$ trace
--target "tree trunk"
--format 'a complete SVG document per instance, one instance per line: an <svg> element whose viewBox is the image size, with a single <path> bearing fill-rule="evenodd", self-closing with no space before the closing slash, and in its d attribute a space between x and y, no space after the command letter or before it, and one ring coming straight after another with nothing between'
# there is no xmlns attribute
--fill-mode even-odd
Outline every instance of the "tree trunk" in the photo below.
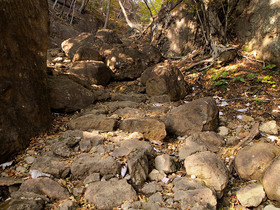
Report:
<svg viewBox="0 0 280 210"><path fill-rule="evenodd" d="M157 14L158 14L158 11L154 5L152 1L153 0L150 0L150 3Z"/></svg>
<svg viewBox="0 0 280 210"><path fill-rule="evenodd" d="M148 0L144 0L144 2L146 6L149 11L151 17L153 17L153 15L147 1Z"/></svg>
<svg viewBox="0 0 280 210"><path fill-rule="evenodd" d="M108 3L107 7L106 16L105 23L103 28L106 29L107 27L110 14L110 10L111 0L108 0L107 5Z"/></svg>

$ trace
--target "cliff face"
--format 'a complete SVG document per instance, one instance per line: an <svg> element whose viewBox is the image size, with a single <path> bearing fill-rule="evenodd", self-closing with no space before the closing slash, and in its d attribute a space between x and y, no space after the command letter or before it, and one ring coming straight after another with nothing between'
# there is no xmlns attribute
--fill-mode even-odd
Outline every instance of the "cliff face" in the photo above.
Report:
<svg viewBox="0 0 280 210"><path fill-rule="evenodd" d="M6 161L14 154L25 148L28 144L30 138L47 128L50 125L51 117L46 86L46 55L48 46L49 26L48 4L46 0L3 0L0 5L0 72L0 163Z"/></svg>

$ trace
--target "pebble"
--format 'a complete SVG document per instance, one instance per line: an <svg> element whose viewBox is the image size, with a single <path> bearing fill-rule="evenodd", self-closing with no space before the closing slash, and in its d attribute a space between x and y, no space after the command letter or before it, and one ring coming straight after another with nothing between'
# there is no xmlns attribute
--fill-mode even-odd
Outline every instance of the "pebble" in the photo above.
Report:
<svg viewBox="0 0 280 210"><path fill-rule="evenodd" d="M229 129L227 127L223 126L222 126L218 128L218 134L222 136L227 136L229 133Z"/></svg>
<svg viewBox="0 0 280 210"><path fill-rule="evenodd" d="M267 134L278 135L278 128L277 124L275 120L271 120L273 121L269 121L264 123L260 126L260 131Z"/></svg>
<svg viewBox="0 0 280 210"><path fill-rule="evenodd" d="M16 172L19 174L21 174L25 172L26 170L27 169L22 166L19 166L16 168Z"/></svg>
<svg viewBox="0 0 280 210"><path fill-rule="evenodd" d="M27 156L25 159L26 163L28 164L32 164L35 160L35 158L31 156Z"/></svg>

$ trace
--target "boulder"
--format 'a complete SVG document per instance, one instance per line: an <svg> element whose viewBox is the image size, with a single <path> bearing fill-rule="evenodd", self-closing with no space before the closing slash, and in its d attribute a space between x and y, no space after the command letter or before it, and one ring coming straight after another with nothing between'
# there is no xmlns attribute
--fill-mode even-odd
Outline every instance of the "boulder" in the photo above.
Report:
<svg viewBox="0 0 280 210"><path fill-rule="evenodd" d="M95 97L94 93L87 89L70 79L66 76L60 75L62 76L49 77L48 80L48 87L49 91L51 108L56 111L67 112L73 112L84 108L88 106L94 102L96 97Z"/></svg>
<svg viewBox="0 0 280 210"><path fill-rule="evenodd" d="M150 195L155 193L158 192L162 191L162 188L160 184L154 181L150 182L148 182L144 184L143 188L140 190L146 195Z"/></svg>
<svg viewBox="0 0 280 210"><path fill-rule="evenodd" d="M127 108L119 109L115 112L119 117L126 118L141 118L145 117L145 113L142 110L133 108L125 107Z"/></svg>
<svg viewBox="0 0 280 210"><path fill-rule="evenodd" d="M170 156L171 155L165 154L161 155L160 155L155 158L155 168L159 171L164 171L166 173L171 173L176 171L175 158Z"/></svg>
<svg viewBox="0 0 280 210"><path fill-rule="evenodd" d="M31 192L42 195L45 195L51 199L58 200L63 200L68 198L69 196L69 194L67 190L59 185L58 183L49 178L45 177L46 178L39 178L26 180L21 186L20 189L20 191L27 192Z"/></svg>
<svg viewBox="0 0 280 210"><path fill-rule="evenodd" d="M96 48L88 46L80 46L75 53L73 57L72 62L87 60L102 61L103 61L103 58L99 53Z"/></svg>
<svg viewBox="0 0 280 210"><path fill-rule="evenodd" d="M116 93L112 93L111 95L111 99L114 101L130 101L140 103L145 102L147 98L145 94L130 94Z"/></svg>
<svg viewBox="0 0 280 210"><path fill-rule="evenodd" d="M48 44L49 28L48 1L44 0L28 0L26 1L9 1L1 2L0 9L2 11L0 17L0 38L1 42L0 47L0 133L0 163L3 163L22 150L26 148L29 143L30 138L48 129L51 123L51 114L47 91L46 65Z"/></svg>
<svg viewBox="0 0 280 210"><path fill-rule="evenodd" d="M137 195L135 191L132 186L128 184L126 180L122 179L124 180L117 180L103 181L91 183L87 188L85 193L85 197L89 202L94 204L97 209L112 209L117 206L122 204L124 200L125 201L137 200Z"/></svg>
<svg viewBox="0 0 280 210"><path fill-rule="evenodd" d="M187 84L181 72L176 67L171 65L167 63L161 63L154 66L147 68L143 73L141 77L141 83L146 86L146 91L147 95L152 96L169 95L172 101L173 100L179 100L186 96L188 92L187 88Z"/></svg>
<svg viewBox="0 0 280 210"><path fill-rule="evenodd" d="M208 151L208 149L205 144L204 144L201 142L194 141L192 136L191 136L187 138L182 147L179 151L179 156L180 160L184 160L187 157L198 152Z"/></svg>
<svg viewBox="0 0 280 210"><path fill-rule="evenodd" d="M105 43L110 44L122 44L122 42L115 32L113 30L107 29L101 29L96 32L96 37L100 39Z"/></svg>
<svg viewBox="0 0 280 210"><path fill-rule="evenodd" d="M227 186L228 180L228 171L226 166L222 159L215 154L208 151L204 152L200 152L187 157L184 162L185 170L186 168L186 173L189 175L194 175L198 178L205 182L206 186L211 187L212 187L219 193Z"/></svg>
<svg viewBox="0 0 280 210"><path fill-rule="evenodd" d="M275 120L271 120L273 121L264 122L266 123L261 124L260 129L260 131L267 134L278 135L278 128L277 124Z"/></svg>
<svg viewBox="0 0 280 210"><path fill-rule="evenodd" d="M120 124L120 129L127 132L136 132L143 133L144 137L145 138L152 141L162 141L166 136L166 132L164 123L160 121L155 119L146 118L143 118L139 119L127 119L123 120Z"/></svg>
<svg viewBox="0 0 280 210"><path fill-rule="evenodd" d="M265 197L265 193L262 185L260 184L250 184L245 187L243 187L236 192L236 195L238 200L242 206L247 207L257 207L263 201Z"/></svg>
<svg viewBox="0 0 280 210"><path fill-rule="evenodd" d="M280 184L279 180L280 178L280 160L278 157L267 169L265 172L262 180L264 188L268 198L275 201L280 202L280 190L279 192Z"/></svg>
<svg viewBox="0 0 280 210"><path fill-rule="evenodd" d="M117 123L117 119L113 118L109 118L104 115L86 114L71 120L68 124L68 125L70 128L70 129L89 130L91 129L96 130L109 131L113 131L115 128Z"/></svg>
<svg viewBox="0 0 280 210"><path fill-rule="evenodd" d="M108 68L106 66L102 61L80 61L72 64L72 66L69 70L68 72L73 75L79 78L80 79L85 81L92 85L94 84L97 85L101 85L106 86L110 80L112 76L112 71Z"/></svg>
<svg viewBox="0 0 280 210"><path fill-rule="evenodd" d="M277 23L277 16L280 11L280 5L278 0L272 1L264 1L254 0L250 1L249 5L245 5L246 9L242 14L236 21L235 27L235 31L238 38L244 45L246 50L253 53L256 59L263 60L273 64L280 65L280 56L279 49L280 41L278 32L280 27Z"/></svg>
<svg viewBox="0 0 280 210"><path fill-rule="evenodd" d="M259 143L251 146L247 146L240 150L237 154L235 160L235 167L238 173L241 177L241 178L249 180L258 180L262 179L264 173L269 166L272 162L274 158L278 156L280 153L280 148L271 144L267 143Z"/></svg>
<svg viewBox="0 0 280 210"><path fill-rule="evenodd" d="M218 127L218 120L219 122L218 113L218 109L215 101L213 98L207 97L208 98L203 98L187 103L175 108L171 109L170 113L163 116L161 118L165 124L167 132L174 134L178 136L191 135L198 132L205 131L215 131Z"/></svg>
<svg viewBox="0 0 280 210"><path fill-rule="evenodd" d="M156 48L157 47L151 45L147 43L143 43L145 44L138 45L138 48L140 52L147 56L145 60L147 66L150 66L158 63L162 61L163 60L163 56L161 54L160 50Z"/></svg>

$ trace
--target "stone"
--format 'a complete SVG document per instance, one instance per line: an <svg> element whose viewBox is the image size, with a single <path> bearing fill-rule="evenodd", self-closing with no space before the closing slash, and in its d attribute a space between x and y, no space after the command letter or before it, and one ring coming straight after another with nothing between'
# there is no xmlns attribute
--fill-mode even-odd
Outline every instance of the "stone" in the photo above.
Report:
<svg viewBox="0 0 280 210"><path fill-rule="evenodd" d="M186 96L188 92L186 86L187 88L187 83L186 83L182 74L177 68L169 64L165 63L161 63L154 66L150 67L144 71L141 77L141 83L146 86L146 91L147 95L152 96L169 95L172 101L180 100L181 99Z"/></svg>
<svg viewBox="0 0 280 210"><path fill-rule="evenodd" d="M61 75L59 76L52 76L48 78L48 89L49 91L51 108L56 111L65 112L73 112L84 108L88 106L94 102L95 100L95 95L89 90L85 88L81 85L68 78L67 76Z"/></svg>
<svg viewBox="0 0 280 210"><path fill-rule="evenodd" d="M52 155L49 155L47 154L40 157L37 157L31 167L30 170L36 170L45 173L50 174L57 178L61 178L64 175L68 175L69 171L69 168L66 163L65 163L59 158ZM65 178L64 176L63 178Z"/></svg>
<svg viewBox="0 0 280 210"><path fill-rule="evenodd" d="M69 196L69 194L67 190L59 185L58 183L49 178L38 178L34 179L31 179L27 180L21 185L20 190L20 191L27 192L32 192L34 193L48 196L50 199L59 200L63 200L68 198Z"/></svg>
<svg viewBox="0 0 280 210"><path fill-rule="evenodd" d="M277 124L275 120L271 120L273 121L269 121L262 124L261 125L259 129L260 129L260 131L267 134L278 135L278 128Z"/></svg>
<svg viewBox="0 0 280 210"><path fill-rule="evenodd" d="M192 180L186 177L176 177L172 182L173 186L172 191L175 192L180 190L185 191L197 189L206 188L204 187L202 182L200 183L194 180Z"/></svg>
<svg viewBox="0 0 280 210"><path fill-rule="evenodd" d="M86 153L79 155L74 161L71 166L71 172L73 176L74 177L80 179L84 179L89 175L95 173L100 173L100 175L108 177L112 177L118 174L120 174L120 169L121 167L119 163L114 159L110 156L106 157L98 155L90 155Z"/></svg>
<svg viewBox="0 0 280 210"><path fill-rule="evenodd" d="M18 174L22 174L26 172L27 170L28 169L22 166L18 166L16 169L16 173Z"/></svg>
<svg viewBox="0 0 280 210"><path fill-rule="evenodd" d="M145 183L142 189L141 190L145 195L149 195L153 194L157 192L160 192L162 189L161 185L158 183L154 181L146 183Z"/></svg>
<svg viewBox="0 0 280 210"><path fill-rule="evenodd" d="M161 54L160 50L154 46L151 45L147 43L143 43L145 44L138 45L138 47L139 51L145 55L146 55L146 57L145 61L147 66L152 66L150 65L156 64L162 61L163 60L163 56Z"/></svg>
<svg viewBox="0 0 280 210"><path fill-rule="evenodd" d="M122 204L124 200L125 201L137 200L138 198L136 193L132 186L128 184L126 180L122 179L124 180L114 180L95 182L90 184L87 188L85 193L85 197L89 202L94 204L97 209L112 209L117 206Z"/></svg>
<svg viewBox="0 0 280 210"><path fill-rule="evenodd" d="M235 167L238 173L241 177L242 178L248 180L258 180L262 179L264 173L269 166L272 162L274 158L278 156L280 154L280 150L278 147L268 143L259 143L251 146L247 146L240 150L237 154L235 160Z"/></svg>
<svg viewBox="0 0 280 210"><path fill-rule="evenodd" d="M147 139L153 141L162 141L166 136L166 132L164 123L158 120L149 118L142 118L140 119L126 119L121 122L119 128L124 131L129 132L139 132L143 134L145 139Z"/></svg>
<svg viewBox="0 0 280 210"><path fill-rule="evenodd" d="M74 63L73 63L71 68L67 71L71 74L77 77L82 80L87 82L91 85L101 85L106 86L110 80L113 74L111 70L101 61L78 61Z"/></svg>
<svg viewBox="0 0 280 210"><path fill-rule="evenodd" d="M115 112L119 117L126 118L141 118L145 117L145 113L142 111L141 110L132 108L126 107L127 108L119 109Z"/></svg>
<svg viewBox="0 0 280 210"><path fill-rule="evenodd" d="M159 171L164 171L166 173L171 173L176 171L175 158L170 156L171 155L165 154L158 156L155 158L155 168Z"/></svg>
<svg viewBox="0 0 280 210"><path fill-rule="evenodd" d="M60 141L58 140L57 142L52 145L51 144L51 149L54 154L61 157L68 158L74 155L75 155L75 151L74 153L73 148L69 147L67 143L69 143L65 140Z"/></svg>
<svg viewBox="0 0 280 210"><path fill-rule="evenodd" d="M271 204L270 204L266 206L265 205L264 210L279 210L280 208L278 208L274 206Z"/></svg>
<svg viewBox="0 0 280 210"><path fill-rule="evenodd" d="M188 209L191 205L192 207L192 209L212 209L212 210L216 209L217 201L217 199L214 193L211 189L207 188L200 188L202 189L197 189L185 191L180 190L174 193L174 200L177 201L181 201L181 208L184 209Z"/></svg>
<svg viewBox="0 0 280 210"><path fill-rule="evenodd" d="M163 200L162 195L158 193L156 193L150 196L148 201L150 202L157 203L161 203Z"/></svg>
<svg viewBox="0 0 280 210"><path fill-rule="evenodd" d="M111 99L114 101L131 101L139 103L143 103L145 102L147 98L145 94L126 94L118 93L115 93L111 94Z"/></svg>
<svg viewBox="0 0 280 210"><path fill-rule="evenodd" d="M88 60L101 61L103 61L103 59L101 55L99 53L94 47L88 46L82 46L84 47L79 47L75 53L73 57L72 62Z"/></svg>
<svg viewBox="0 0 280 210"><path fill-rule="evenodd" d="M228 128L224 126L220 126L218 129L218 134L222 136L227 136L229 133L229 129Z"/></svg>
<svg viewBox="0 0 280 210"><path fill-rule="evenodd" d="M202 143L199 143L193 140L192 135L185 140L185 141L182 147L179 151L179 156L180 160L184 160L187 157L198 152L208 151L206 150L208 150L206 146Z"/></svg>
<svg viewBox="0 0 280 210"><path fill-rule="evenodd" d="M93 146L95 146L99 145L103 143L105 139L104 136L101 135L88 132L85 131L83 135L84 139L83 139L79 142L80 150L85 153L90 151Z"/></svg>
<svg viewBox="0 0 280 210"><path fill-rule="evenodd" d="M208 131L199 133L193 135L193 139L195 139L195 141L200 141L200 140L205 144L209 151L216 152L220 151L219 150L219 147L225 146L225 142L223 137L216 133L212 131Z"/></svg>
<svg viewBox="0 0 280 210"><path fill-rule="evenodd" d="M274 200L278 202L280 201L280 194L279 190L280 184L279 180L280 174L280 161L279 156L266 170L263 177L262 182L267 196L270 200Z"/></svg>
<svg viewBox="0 0 280 210"><path fill-rule="evenodd" d="M100 39L105 43L110 44L122 44L122 41L121 40L113 30L107 29L101 29L96 32L96 37Z"/></svg>
<svg viewBox="0 0 280 210"><path fill-rule="evenodd" d="M69 200L62 202L59 206L59 210L76 210L78 207L77 203L71 200Z"/></svg>
<svg viewBox="0 0 280 210"><path fill-rule="evenodd" d="M159 171L155 169L153 169L149 174L148 176L150 180L155 181L161 181L164 177L165 179L166 175L163 171Z"/></svg>
<svg viewBox="0 0 280 210"><path fill-rule="evenodd" d="M202 98L183 105L181 105L175 108L171 109L170 113L167 114L161 117L161 120L165 123L167 132L171 134L174 134L178 136L191 135L198 132L205 131L215 131L218 127L218 120L219 122L218 113L218 109L215 100L212 98L208 97L206 98Z"/></svg>
<svg viewBox="0 0 280 210"><path fill-rule="evenodd" d="M12 199L6 207L5 209L10 210L15 210L13 209L22 210L32 210L34 209L39 210L43 210L44 208L44 202L40 200L30 200L19 198L17 199Z"/></svg>
<svg viewBox="0 0 280 210"><path fill-rule="evenodd" d="M138 148L129 154L127 159L127 163L131 178L133 184L134 184L137 186L142 186L146 180L148 176L149 168L149 164L148 159L146 154L143 150Z"/></svg>
<svg viewBox="0 0 280 210"><path fill-rule="evenodd" d="M31 156L28 156L25 158L25 162L28 164L32 164L35 160L35 158Z"/></svg>
<svg viewBox="0 0 280 210"><path fill-rule="evenodd" d="M7 177L0 177L0 187L3 186L8 186L19 185L23 183L23 180L19 178Z"/></svg>
<svg viewBox="0 0 280 210"><path fill-rule="evenodd" d="M100 181L100 174L98 173L95 173L91 174L85 178L84 183L83 181L84 185L85 185L89 184L93 182Z"/></svg>
<svg viewBox="0 0 280 210"><path fill-rule="evenodd" d="M205 182L206 186L211 187L213 187L217 192L221 192L226 186L228 182L228 171L222 159L215 154L208 151L204 152L200 152L187 157L184 162L185 170L186 168L186 173L189 175L194 175L198 178Z"/></svg>
<svg viewBox="0 0 280 210"><path fill-rule="evenodd" d="M264 200L265 196L266 196L262 185L260 184L250 184L244 187L243 187L236 192L236 195L238 200L242 206L247 207L256 207Z"/></svg>
<svg viewBox="0 0 280 210"><path fill-rule="evenodd" d="M0 107L0 140L1 144L0 151L0 164L6 162L15 155L25 149L29 144L30 139L38 134L47 130L51 125L51 115L47 89L47 82L46 67L49 31L49 24L48 3L46 0L40 1L28 0L15 3L10 1L1 2L0 10L3 11L0 16L1 22L0 30L1 30L0 38L1 42L0 49Z"/></svg>
<svg viewBox="0 0 280 210"><path fill-rule="evenodd" d="M140 149L145 152L148 156L152 156L153 154L153 148L151 144L149 142L137 140L138 139L133 139L129 140L126 140L121 143L119 148L116 148L112 154L110 154L114 157L123 157L128 155L133 151L137 149Z"/></svg>
<svg viewBox="0 0 280 210"><path fill-rule="evenodd" d="M68 125L70 128L71 129L88 130L92 129L94 130L109 131L113 131L115 128L117 123L117 119L105 117L107 116L105 115L86 114L71 120L68 124Z"/></svg>

